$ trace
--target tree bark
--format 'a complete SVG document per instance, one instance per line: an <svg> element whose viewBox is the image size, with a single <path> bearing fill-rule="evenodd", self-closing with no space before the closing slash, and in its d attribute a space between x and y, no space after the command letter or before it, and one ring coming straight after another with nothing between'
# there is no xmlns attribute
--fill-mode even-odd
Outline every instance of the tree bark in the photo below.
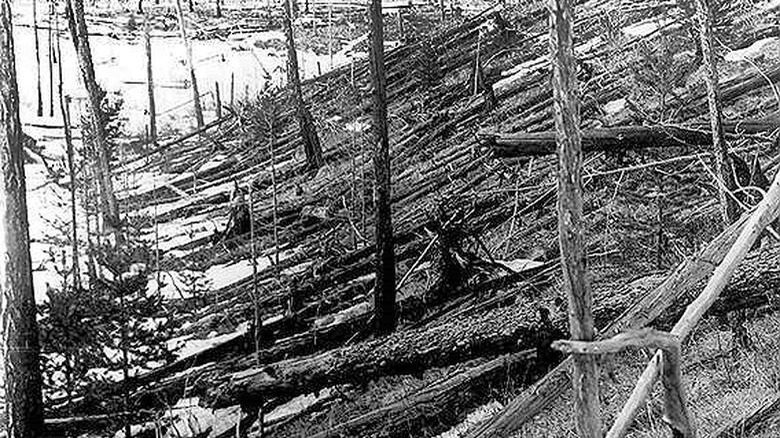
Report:
<svg viewBox="0 0 780 438"><path fill-rule="evenodd" d="M394 331L396 324L395 304L396 298L396 279L391 206L391 169L389 153L386 88L382 7L381 0L370 0L369 13L371 26L370 33L370 66L373 91L373 130L375 187L375 244L376 258L375 262L376 278L374 293L375 326L377 333L384 334Z"/></svg>
<svg viewBox="0 0 780 438"><path fill-rule="evenodd" d="M728 149L723 130L721 96L717 68L713 50L713 37L711 12L706 0L695 0L698 15L699 31L703 60L706 72L707 96L713 141L713 149L715 153L716 173L721 177L721 184L718 185L720 201L724 224L729 225L739 218L739 210L736 202L726 191L733 192L736 187L732 166L728 156Z"/></svg>
<svg viewBox="0 0 780 438"><path fill-rule="evenodd" d="M10 0L3 0L0 4L0 103L0 167L2 174L4 195L0 197L0 225L2 232L3 261L0 265L0 351L4 360L3 370L5 399L5 421L2 427L9 438L36 438L41 435L43 426L42 381L39 363L40 348L33 288L23 155L22 134L19 116L19 103Z"/></svg>
<svg viewBox="0 0 780 438"><path fill-rule="evenodd" d="M176 5L182 41L185 46L187 66L189 70L193 97L193 101L197 124L198 128L202 128L204 124L204 120L196 76L192 50L192 45L190 41L187 37L183 9L181 4L181 0L176 0ZM192 1L190 0L190 12L192 12Z"/></svg>
<svg viewBox="0 0 780 438"><path fill-rule="evenodd" d="M120 226L118 206L111 177L109 147L107 141L104 122L105 118L102 109L103 92L96 81L86 23L84 17L83 0L69 0L66 5L66 13L71 35L77 55L83 82L89 97L90 121L96 158L93 166L100 191L101 208L105 222L116 230Z"/></svg>
<svg viewBox="0 0 780 438"><path fill-rule="evenodd" d="M292 93L305 153L308 170L318 170L323 164L322 147L317 133L313 118L304 100L302 90L297 57L297 52L294 40L294 32L292 24L293 9L295 0L285 0L284 7L283 22L287 43L288 63L287 61L288 72L288 80Z"/></svg>
<svg viewBox="0 0 780 438"><path fill-rule="evenodd" d="M151 143L157 147L156 107L155 102L154 88L151 41L150 32L150 26L147 18L145 18L144 27L144 42L147 64L147 86L148 100L149 122L149 130Z"/></svg>
<svg viewBox="0 0 780 438"><path fill-rule="evenodd" d="M550 55L553 68L552 85L554 97L554 115L559 158L558 173L558 225L564 288L567 292L569 305L569 323L572 339L579 341L592 341L594 337L591 288L587 277L586 258L583 244L585 227L583 218L582 183L582 153L580 127L580 111L575 58L573 47L573 23L575 18L574 5L567 0L552 0L551 4ZM575 424L579 436L583 438L600 438L602 434L599 393L599 372L595 356L573 354L573 379Z"/></svg>
<svg viewBox="0 0 780 438"><path fill-rule="evenodd" d="M698 126L685 127L671 126L621 126L621 127L598 129L583 131L581 141L583 152L610 151L621 151L644 148L687 148L699 146L712 146L713 138L709 132L700 130ZM507 134L497 133L479 133L482 144L491 148L497 157L510 158L529 156L544 156L556 153L555 131L516 133ZM752 134L772 131L780 126L780 122L756 122L724 124L725 131L733 133Z"/></svg>

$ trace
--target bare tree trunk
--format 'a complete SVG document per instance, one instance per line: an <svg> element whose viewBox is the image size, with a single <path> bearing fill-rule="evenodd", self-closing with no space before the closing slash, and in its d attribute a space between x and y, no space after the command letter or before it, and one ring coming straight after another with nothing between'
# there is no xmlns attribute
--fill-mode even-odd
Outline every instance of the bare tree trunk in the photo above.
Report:
<svg viewBox="0 0 780 438"><path fill-rule="evenodd" d="M559 238L564 281L564 288L568 291L569 303L569 323L572 340L592 341L594 337L591 290L586 271L586 259L583 246L585 226L583 219L582 186L582 155L580 129L580 109L573 44L574 5L568 0L553 0L551 4L550 50L553 69L552 84L554 95L554 116L557 135L559 161L558 172L558 196ZM598 438L602 437L598 385L599 377L595 356L575 354L573 370L574 411L578 436L585 438Z"/></svg>
<svg viewBox="0 0 780 438"><path fill-rule="evenodd" d="M375 182L375 213L376 277L374 294L375 326L378 333L388 333L394 331L396 324L395 302L396 298L395 281L395 267L391 210L391 177L387 117L386 86L384 55L383 21L381 0L372 0L369 7L370 25L370 65L373 90L373 129Z"/></svg>
<svg viewBox="0 0 780 438"><path fill-rule="evenodd" d="M722 120L722 109L718 73L713 51L713 37L711 12L705 0L695 0L698 15L699 31L704 66L706 70L707 94L713 138L713 147L716 165L716 171L722 180L718 187L720 203L725 226L732 223L739 218L739 209L734 199L726 191L732 192L736 187L732 166L728 156L727 145L725 139Z"/></svg>
<svg viewBox="0 0 780 438"><path fill-rule="evenodd" d="M80 289L80 272L78 246L77 217L76 202L77 204L76 187L76 176L74 160L74 150L70 122L70 113L69 109L70 101L70 96L63 96L60 102L62 118L63 118L64 132L67 150L67 156L69 176L71 183L70 191L71 197L71 218L73 277L73 286L74 290ZM61 97L63 92L62 81L60 78L59 89L59 93Z"/></svg>
<svg viewBox="0 0 780 438"><path fill-rule="evenodd" d="M90 121L96 158L96 162L93 167L100 191L101 207L104 221L116 230L120 227L118 206L111 178L109 148L106 137L104 121L105 117L101 108L103 93L96 81L94 69L86 24L84 17L83 0L69 0L66 6L66 13L72 38L77 55L83 81L89 97Z"/></svg>
<svg viewBox="0 0 780 438"><path fill-rule="evenodd" d="M148 100L149 122L149 134L151 139L151 143L156 146L157 142L156 111L154 88L153 72L152 57L152 52L149 20L145 17L144 30L144 42L147 64L147 86Z"/></svg>
<svg viewBox="0 0 780 438"><path fill-rule="evenodd" d="M222 18L221 1L222 0L215 0L216 2L216 17L218 18Z"/></svg>
<svg viewBox="0 0 780 438"><path fill-rule="evenodd" d="M3 240L0 244L4 261L0 266L0 348L4 363L3 367L5 402L4 411L6 415L2 428L9 438L38 438L43 432L42 380L39 364L40 349L32 278L25 180L23 161L22 133L19 115L19 99L16 72L10 0L3 0L0 4L0 103L0 166L2 173L4 196L0 196L0 224Z"/></svg>
<svg viewBox="0 0 780 438"><path fill-rule="evenodd" d="M214 90L215 94L214 98L215 100L216 114L216 118L221 120L222 116L222 107L220 89L219 82L215 82L215 88Z"/></svg>
<svg viewBox="0 0 780 438"><path fill-rule="evenodd" d="M301 86L298 66L297 53L294 40L294 33L292 24L293 4L295 0L286 0L283 20L287 42L288 60L288 82L291 87L302 139L304 144L307 165L306 166L307 170L315 170L320 168L323 164L322 148L320 142L312 116L304 100Z"/></svg>
<svg viewBox="0 0 780 438"><path fill-rule="evenodd" d="M198 129L204 126L204 122L198 87L193 59L192 46L190 41L187 37L185 26L184 14L181 3L181 0L176 0L176 5L178 16L181 36L186 52L186 60L188 65L193 95L193 100ZM190 0L190 12L192 12L192 1Z"/></svg>
<svg viewBox="0 0 780 438"><path fill-rule="evenodd" d="M42 118L43 114L42 92L41 85L42 82L41 77L40 54L40 44L38 35L37 12L37 0L32 0L32 7L33 29L35 50L36 62L37 88L37 116Z"/></svg>
<svg viewBox="0 0 780 438"><path fill-rule="evenodd" d="M47 58L48 62L49 92L49 101L50 107L49 117L54 118L54 79L53 59L54 55L53 32L54 3L50 1L49 6L49 11L48 40L47 38L48 46L48 54Z"/></svg>

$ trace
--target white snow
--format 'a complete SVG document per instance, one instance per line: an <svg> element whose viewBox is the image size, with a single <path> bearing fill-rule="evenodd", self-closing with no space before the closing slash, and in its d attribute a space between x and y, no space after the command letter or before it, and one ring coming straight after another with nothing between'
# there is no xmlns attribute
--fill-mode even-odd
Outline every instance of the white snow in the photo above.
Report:
<svg viewBox="0 0 780 438"><path fill-rule="evenodd" d="M246 334L248 329L248 323L239 324L235 331L221 335L216 335L212 336L207 339L193 339L191 335L171 339L167 342L168 348L176 351L177 359L184 359L195 355L214 346L242 336Z"/></svg>
<svg viewBox="0 0 780 438"><path fill-rule="evenodd" d="M627 26L628 27L623 28L623 32L626 36L633 37L644 37L666 26L674 21L671 17L662 19L654 18Z"/></svg>
<svg viewBox="0 0 780 438"><path fill-rule="evenodd" d="M738 62L753 59L763 54L768 45L779 42L780 38L776 37L769 37L757 41L745 48L728 52L725 56L725 60L732 62Z"/></svg>
<svg viewBox="0 0 780 438"><path fill-rule="evenodd" d="M468 414L466 419L465 419L460 423L447 431L437 436L436 438L459 438L465 435L469 430L469 429L490 418L499 412L503 408L502 404L496 401L491 402L479 407L474 411Z"/></svg>
<svg viewBox="0 0 780 438"><path fill-rule="evenodd" d="M516 260L504 261L498 260L497 262L503 265L509 269L515 272L520 272L538 267L544 265L544 263L538 261L527 259L514 259Z"/></svg>
<svg viewBox="0 0 780 438"><path fill-rule="evenodd" d="M320 400L331 397L333 390L332 388L327 388L321 391L320 391L318 395L312 394L301 395L294 398L288 402L279 406L270 412L264 419L268 422L273 422L278 420L295 414L302 411Z"/></svg>

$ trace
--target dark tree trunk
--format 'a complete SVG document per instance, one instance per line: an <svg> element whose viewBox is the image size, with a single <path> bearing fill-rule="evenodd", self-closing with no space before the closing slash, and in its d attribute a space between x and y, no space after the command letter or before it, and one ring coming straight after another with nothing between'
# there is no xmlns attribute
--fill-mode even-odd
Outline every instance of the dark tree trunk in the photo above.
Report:
<svg viewBox="0 0 780 438"><path fill-rule="evenodd" d="M104 123L105 117L101 108L103 93L96 81L86 23L84 17L83 0L70 0L66 5L66 12L71 35L78 57L78 61L83 81L89 97L90 122L96 159L93 166L100 191L101 208L105 222L115 229L119 229L119 214L110 171L110 158Z"/></svg>
<svg viewBox="0 0 780 438"><path fill-rule="evenodd" d="M695 0L698 16L700 40L704 64L706 72L707 96L713 140L713 150L716 160L716 173L722 181L718 184L719 197L724 223L728 225L739 219L739 209L734 199L727 193L735 191L736 186L731 162L728 157L728 147L725 139L722 116L721 94L719 85L718 73L713 51L713 37L711 12L706 0Z"/></svg>
<svg viewBox="0 0 780 438"><path fill-rule="evenodd" d="M583 219L582 180L582 149L581 144L579 95L573 46L574 5L568 0L554 0L551 4L550 39L551 63L553 68L552 85L554 96L554 115L557 138L559 160L558 173L558 225L564 288L569 296L569 323L571 335L573 340L590 341L595 338L592 310L592 293L587 276L585 251L583 246L585 226ZM602 436L598 385L599 381L598 369L595 356L575 354L572 378L575 422L578 435L583 438L596 438Z"/></svg>
<svg viewBox="0 0 780 438"><path fill-rule="evenodd" d="M216 16L217 18L221 18L222 16L221 4L221 0L216 0Z"/></svg>
<svg viewBox="0 0 780 438"><path fill-rule="evenodd" d="M37 117L43 117L43 108L41 84L40 48L40 44L38 35L37 14L37 0L33 0L32 3L33 32L34 36L35 53L36 61L37 87Z"/></svg>
<svg viewBox="0 0 780 438"><path fill-rule="evenodd" d="M388 333L393 331L396 325L395 302L396 298L395 281L395 267L391 213L391 176L387 116L386 85L384 58L383 18L381 0L371 0L369 9L370 23L370 66L373 91L373 129L375 181L375 206L376 284L374 292L375 326L378 333Z"/></svg>
<svg viewBox="0 0 780 438"><path fill-rule="evenodd" d="M312 116L304 100L302 90L298 67L297 54L294 39L294 33L292 24L293 8L296 0L285 0L285 10L283 16L284 25L287 42L288 58L288 80L292 93L302 139L304 144L304 148L308 170L315 170L320 168L323 164L322 148L320 142Z"/></svg>
<svg viewBox="0 0 780 438"><path fill-rule="evenodd" d="M0 225L3 231L2 252L4 263L0 268L0 348L4 363L5 421L2 427L9 438L35 438L41 435L43 426L42 383L39 361L40 349L31 268L21 125L19 117L19 104L12 25L12 15L9 0L3 0L0 6L0 99L4 104L0 106L0 168L2 172L4 196L0 196Z"/></svg>
<svg viewBox="0 0 780 438"><path fill-rule="evenodd" d="M149 130L151 143L156 146L157 142L156 113L156 109L154 91L153 71L152 60L152 51L150 33L150 28L148 20L146 18L144 26L144 44L147 62L147 86L148 100L149 122Z"/></svg>

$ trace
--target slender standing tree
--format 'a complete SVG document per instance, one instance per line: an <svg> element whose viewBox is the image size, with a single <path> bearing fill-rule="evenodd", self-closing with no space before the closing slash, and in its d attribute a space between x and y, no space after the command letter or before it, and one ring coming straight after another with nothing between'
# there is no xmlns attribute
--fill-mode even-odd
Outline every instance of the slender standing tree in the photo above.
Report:
<svg viewBox="0 0 780 438"><path fill-rule="evenodd" d="M120 227L119 213L118 206L114 191L110 168L110 152L104 125L105 117L102 110L103 91L98 84L96 79L89 41L88 32L84 16L83 0L67 0L66 5L66 14L72 39L74 44L82 77L82 81L88 94L89 118L93 146L96 158L93 167L100 193L101 208L104 222L116 230Z"/></svg>
<svg viewBox="0 0 780 438"><path fill-rule="evenodd" d="M580 107L573 40L574 6L572 0L551 0L550 5L550 60L553 68L552 83L554 98L554 115L559 159L558 174L558 218L559 238L564 284L569 300L569 323L571 335L574 340L591 341L595 337L592 312L592 296L586 269L586 257L583 246L585 226L583 219L582 184L582 155L580 125ZM572 379L574 392L574 410L578 435L583 438L601 438L600 406L598 388L599 375L595 355L575 355Z"/></svg>
<svg viewBox="0 0 780 438"><path fill-rule="evenodd" d="M40 54L40 45L38 33L37 14L37 0L32 0L32 10L33 28L36 63L37 85L37 116L41 118L43 114L42 91L41 86L42 82L41 77Z"/></svg>
<svg viewBox="0 0 780 438"><path fill-rule="evenodd" d="M0 170L2 174L4 194L0 196L0 229L2 256L0 263L0 354L4 362L2 371L6 402L4 408L5 420L2 426L8 438L36 438L43 435L42 381L39 362L40 350L35 301L33 289L23 156L22 135L19 113L19 99L16 72L10 0L1 0L0 5L0 103Z"/></svg>
<svg viewBox="0 0 780 438"><path fill-rule="evenodd" d="M716 173L721 177L721 182L718 186L720 203L724 222L726 226L738 219L739 211L736 201L726 191L733 192L736 187L732 164L728 156L728 148L725 138L722 121L722 113L721 96L718 73L713 51L713 36L711 11L706 0L695 0L699 27L699 32L703 62L706 72L707 94L713 139L713 150L716 160Z"/></svg>
<svg viewBox="0 0 780 438"><path fill-rule="evenodd" d="M176 0L176 6L177 10L181 36L186 52L186 60L189 71L193 96L193 100L196 118L198 128L203 127L204 122L197 81L193 59L192 45L186 34L184 15L181 0ZM190 12L192 12L192 3L190 0Z"/></svg>
<svg viewBox="0 0 780 438"><path fill-rule="evenodd" d="M395 261L391 212L391 176L387 116L386 83L384 59L383 17L381 0L372 0L369 7L370 29L370 58L369 62L373 92L373 128L375 188L375 232L376 258L375 262L376 274L374 297L375 315L375 328L378 333L389 333L395 329L396 321L395 302L396 298L395 281Z"/></svg>
<svg viewBox="0 0 780 438"><path fill-rule="evenodd" d="M295 0L286 0L284 3L283 23L287 41L288 63L287 61L288 73L288 80L293 96L300 131L303 142L307 165L305 166L309 170L318 170L323 164L322 149L313 118L304 100L302 90L298 66L297 53L294 40L294 32L292 24L293 4Z"/></svg>
<svg viewBox="0 0 780 438"><path fill-rule="evenodd" d="M153 71L152 60L152 52L150 32L150 27L148 17L145 17L144 28L144 42L147 64L147 85L148 101L149 123L149 129L151 144L157 145L156 110L154 91Z"/></svg>

